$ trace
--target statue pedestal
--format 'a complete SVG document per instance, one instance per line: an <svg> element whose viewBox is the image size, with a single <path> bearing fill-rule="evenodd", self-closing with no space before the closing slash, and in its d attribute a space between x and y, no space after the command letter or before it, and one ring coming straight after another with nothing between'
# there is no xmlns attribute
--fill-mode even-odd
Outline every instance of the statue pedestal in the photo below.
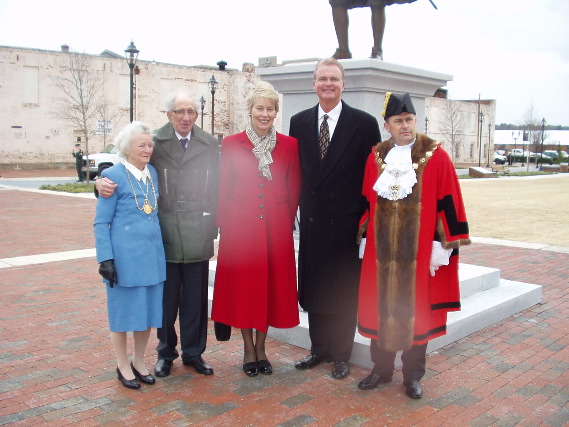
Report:
<svg viewBox="0 0 569 427"><path fill-rule="evenodd" d="M406 91L410 93L417 112L418 123L424 123L425 111L425 98L433 96L437 89L444 87L453 79L450 75L403 66L372 59L352 60L340 60L345 70L345 89L343 95L343 99L352 106L363 110L375 116L381 124L381 115L386 92L402 93ZM318 102L313 87L313 73L316 62L294 63L275 67L257 68L256 72L262 79L271 83L277 91L283 95L283 104L281 108L281 114L283 126L283 132L287 135L291 116L305 109L312 107Z"/></svg>

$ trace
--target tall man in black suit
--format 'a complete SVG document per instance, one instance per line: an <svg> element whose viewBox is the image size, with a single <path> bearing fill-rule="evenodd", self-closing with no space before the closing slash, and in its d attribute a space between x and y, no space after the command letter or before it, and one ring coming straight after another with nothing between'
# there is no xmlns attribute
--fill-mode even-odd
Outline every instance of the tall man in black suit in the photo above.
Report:
<svg viewBox="0 0 569 427"><path fill-rule="evenodd" d="M302 175L302 186L300 202L299 293L299 301L304 310L308 312L311 354L294 365L298 369L309 369L325 361L333 360L332 376L337 379L346 378L350 372L348 364L351 354L356 327L360 264L356 241L360 219L365 207L361 192L366 160L372 148L381 138L377 120L368 113L351 107L341 100L345 82L343 66L334 57L320 61L314 71L313 87L319 99L319 104L291 117L289 134L299 140Z"/></svg>

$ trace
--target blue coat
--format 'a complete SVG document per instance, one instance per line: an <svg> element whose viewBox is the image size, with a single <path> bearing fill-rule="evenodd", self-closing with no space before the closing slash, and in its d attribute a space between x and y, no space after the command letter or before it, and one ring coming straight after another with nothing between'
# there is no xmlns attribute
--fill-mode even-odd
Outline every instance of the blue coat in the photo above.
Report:
<svg viewBox="0 0 569 427"><path fill-rule="evenodd" d="M107 177L119 185L112 196L108 198L99 197L97 204L94 225L97 259L98 263L113 258L118 276L118 285L130 287L156 285L166 280L166 262L160 227L156 209L149 215L138 209L134 197L125 166L121 163L103 171L102 177ZM144 196L134 177L130 175L138 200L138 205L142 207L144 200ZM157 197L159 196L158 180L156 170L152 166L148 165ZM152 186L149 181L149 201L151 205L155 205L152 190Z"/></svg>

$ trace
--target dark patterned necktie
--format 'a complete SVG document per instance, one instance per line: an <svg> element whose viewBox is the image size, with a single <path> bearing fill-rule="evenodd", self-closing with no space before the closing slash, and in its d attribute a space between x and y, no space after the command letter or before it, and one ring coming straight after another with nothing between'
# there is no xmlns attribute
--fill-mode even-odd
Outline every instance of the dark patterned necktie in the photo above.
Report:
<svg viewBox="0 0 569 427"><path fill-rule="evenodd" d="M320 158L323 159L327 152L330 140L329 128L327 120L329 115L325 114L322 121L320 128L319 143Z"/></svg>
<svg viewBox="0 0 569 427"><path fill-rule="evenodd" d="M187 146L188 138L183 138L179 140L181 141L180 142L183 149L185 151Z"/></svg>

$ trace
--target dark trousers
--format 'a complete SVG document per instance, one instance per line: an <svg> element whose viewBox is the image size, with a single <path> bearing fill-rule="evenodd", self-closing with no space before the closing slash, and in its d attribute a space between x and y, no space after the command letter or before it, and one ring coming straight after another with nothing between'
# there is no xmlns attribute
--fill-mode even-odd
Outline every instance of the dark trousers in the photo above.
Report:
<svg viewBox="0 0 569 427"><path fill-rule="evenodd" d="M76 163L76 171L78 176L78 180L81 181L85 180L83 174L81 170L82 166L82 163Z"/></svg>
<svg viewBox="0 0 569 427"><path fill-rule="evenodd" d="M159 342L157 347L158 359L175 360L178 356L177 346L178 340L175 328L176 319L179 315L180 340L183 360L188 361L198 358L205 350L206 346L208 317L208 283L209 261L202 261L194 263L167 263L166 280L164 284L163 305L163 320L162 327L157 330Z"/></svg>
<svg viewBox="0 0 569 427"><path fill-rule="evenodd" d="M345 312L332 314L314 313L308 312L309 328L309 333L311 341L311 353L325 359L348 362L351 356L356 329L357 319L357 311L346 310Z"/></svg>
<svg viewBox="0 0 569 427"><path fill-rule="evenodd" d="M403 351L401 358L403 365L402 369L404 382L415 380L420 381L425 373L427 343L423 345L413 345L409 350ZM371 358L375 365L372 371L376 374L382 376L388 376L393 374L395 363L396 352L391 352L379 349L376 340L371 340L370 347Z"/></svg>

